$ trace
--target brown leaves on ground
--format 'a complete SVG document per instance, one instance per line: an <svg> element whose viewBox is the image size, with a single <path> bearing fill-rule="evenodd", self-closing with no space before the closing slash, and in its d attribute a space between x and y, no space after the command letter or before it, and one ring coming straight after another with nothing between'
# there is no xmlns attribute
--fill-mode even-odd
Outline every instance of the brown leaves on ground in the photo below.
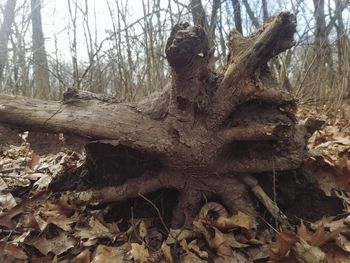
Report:
<svg viewBox="0 0 350 263"><path fill-rule="evenodd" d="M342 261L345 257L350 258L349 249L350 242L348 239L349 228L346 226L341 226L332 230L328 227L327 231L322 219L321 221L313 225L317 228L312 231L308 229L303 222L297 227L297 233L288 233L278 232L276 235L276 240L269 245L269 258L271 261L284 262L283 260L287 258L296 262L313 262L317 263L326 262L349 262L347 261ZM327 261L328 259L332 259L332 261Z"/></svg>
<svg viewBox="0 0 350 263"><path fill-rule="evenodd" d="M350 113L350 106L345 101L343 109L338 109L339 113L337 116L324 117L327 121L322 130L316 131L309 141L308 147L313 155L306 161L305 166L314 176L322 190L329 196L331 195L334 189L350 192Z"/></svg>

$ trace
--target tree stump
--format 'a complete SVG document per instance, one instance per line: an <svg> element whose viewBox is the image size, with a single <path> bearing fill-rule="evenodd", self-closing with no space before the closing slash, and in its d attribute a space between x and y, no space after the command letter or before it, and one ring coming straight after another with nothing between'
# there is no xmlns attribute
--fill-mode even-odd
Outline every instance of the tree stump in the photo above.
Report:
<svg viewBox="0 0 350 263"><path fill-rule="evenodd" d="M55 191L74 190L70 196L76 203L87 204L120 201L150 193L162 188L173 188L179 191L178 206L174 209L172 222L174 226L191 223L204 198L218 197L231 212L238 210L251 214L257 214L250 190L255 183L247 179L248 175L264 172L298 169L307 153L306 143L316 126L313 122L298 123L295 116L296 103L289 93L282 90L269 69L268 60L294 45L293 36L296 26L295 15L285 12L270 20L255 33L247 37L234 30L229 35L229 52L226 67L218 72L213 71L209 64L212 53L206 33L202 28L186 23L175 25L167 42L165 53L171 69L172 86L136 104L119 103L116 99L76 90L69 90L62 102L49 102L20 97L0 95L0 122L19 127L77 134L91 140L86 146L87 156L85 164L73 171L68 171L50 185Z"/></svg>

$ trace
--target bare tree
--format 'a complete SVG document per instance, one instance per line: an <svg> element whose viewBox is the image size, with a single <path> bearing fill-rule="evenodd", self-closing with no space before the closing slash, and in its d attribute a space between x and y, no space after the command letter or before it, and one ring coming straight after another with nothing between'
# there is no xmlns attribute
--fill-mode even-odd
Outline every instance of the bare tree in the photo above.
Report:
<svg viewBox="0 0 350 263"><path fill-rule="evenodd" d="M262 6L263 16L263 20L264 22L268 19L269 15L268 11L267 2L266 0L262 0Z"/></svg>
<svg viewBox="0 0 350 263"><path fill-rule="evenodd" d="M16 20L13 24L13 28L10 40L12 45L11 49L12 51L12 67L8 69L8 77L12 76L15 84L15 94L30 96L33 96L33 87L31 79L31 72L30 68L32 65L32 59L27 55L31 49L31 43L25 40L30 39L29 35L30 35L31 20L29 19L28 14L30 14L30 3L24 2L21 6L17 8L16 13Z"/></svg>
<svg viewBox="0 0 350 263"><path fill-rule="evenodd" d="M335 8L334 17L337 23L335 23L337 35L337 39L336 42L337 46L338 64L338 75L340 76L340 80L337 86L345 93L344 96L350 96L350 51L349 53L350 46L350 42L344 25L343 14L343 10L345 9L346 3L341 0L335 0L336 4Z"/></svg>
<svg viewBox="0 0 350 263"><path fill-rule="evenodd" d="M334 17L337 22L335 25L336 25L337 37L337 45L338 53L337 51L338 57L338 73L341 74L343 73L343 64L344 52L346 52L345 48L348 41L349 40L347 35L346 32L344 24L343 15L342 13L344 9L344 4L342 0L335 0L336 4Z"/></svg>
<svg viewBox="0 0 350 263"><path fill-rule="evenodd" d="M257 28L261 25L260 24L258 20L250 6L248 2L248 0L242 0L243 3L245 7L245 9L251 21L255 28Z"/></svg>
<svg viewBox="0 0 350 263"><path fill-rule="evenodd" d="M34 77L34 93L36 97L44 99L48 99L50 97L49 74L47 56L45 47L45 43L42 26L41 9L41 0L31 0L31 7L32 29L32 42Z"/></svg>
<svg viewBox="0 0 350 263"><path fill-rule="evenodd" d="M320 53L322 49L323 51L327 45L328 47L328 39L326 27L325 13L324 8L324 4L325 6L324 0L313 0L314 6L315 26L315 40L316 50Z"/></svg>
<svg viewBox="0 0 350 263"><path fill-rule="evenodd" d="M68 31L71 41L70 39L70 49L72 61L73 69L73 76L74 86L78 89L80 89L81 84L79 70L78 64L77 45L77 17L78 5L76 1L73 1L67 0L70 19L71 25L70 29L72 29ZM72 31L73 36L71 38L70 33ZM71 5L74 4L74 6Z"/></svg>
<svg viewBox="0 0 350 263"><path fill-rule="evenodd" d="M0 80L2 80L3 76L4 67L6 66L8 54L8 44L9 36L11 32L11 26L14 20L16 1L17 0L7 0L4 11L4 16L2 25L0 27Z"/></svg>
<svg viewBox="0 0 350 263"><path fill-rule="evenodd" d="M242 25L241 13L241 9L239 0L232 0L232 4L234 12L234 18L236 30L242 34L243 34Z"/></svg>
<svg viewBox="0 0 350 263"><path fill-rule="evenodd" d="M215 43L215 32L217 21L217 17L218 9L219 11L221 5L221 1L219 0L213 0L212 3L212 8L209 22L206 13L201 0L191 0L190 3L189 7L192 15L193 21L194 24L202 27L206 33L208 37L209 41L210 52L213 52L213 50ZM210 60L210 64L212 68L215 61L214 60L214 56L211 55Z"/></svg>

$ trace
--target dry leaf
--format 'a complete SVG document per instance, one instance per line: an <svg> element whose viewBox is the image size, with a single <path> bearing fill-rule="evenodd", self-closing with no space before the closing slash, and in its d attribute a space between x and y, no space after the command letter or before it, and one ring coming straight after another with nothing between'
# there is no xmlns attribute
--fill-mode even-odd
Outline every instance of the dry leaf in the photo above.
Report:
<svg viewBox="0 0 350 263"><path fill-rule="evenodd" d="M310 233L306 228L302 221L301 224L297 229L297 232L298 236L304 240L305 240L312 246L320 246L324 245L327 241L336 239L344 228L339 228L330 232L326 231L324 226L323 225L323 224L319 225L315 233Z"/></svg>
<svg viewBox="0 0 350 263"><path fill-rule="evenodd" d="M230 257L224 256L220 256L215 259L214 263L252 263L252 261L248 260L244 255L244 254L238 251L233 251L232 255Z"/></svg>
<svg viewBox="0 0 350 263"><path fill-rule="evenodd" d="M126 252L131 247L127 243L122 246L118 247L111 247L103 245L98 245L95 252L94 253L91 263L121 263L125 262L123 259Z"/></svg>
<svg viewBox="0 0 350 263"><path fill-rule="evenodd" d="M17 259L28 259L28 257L27 255L22 248L15 244L9 243L6 242L1 240L0 243L0 259L5 257L6 256L11 256Z"/></svg>
<svg viewBox="0 0 350 263"><path fill-rule="evenodd" d="M24 213L20 218L19 223L16 225L25 228L29 228L38 229L38 225L33 214L28 212L29 213Z"/></svg>
<svg viewBox="0 0 350 263"><path fill-rule="evenodd" d="M301 238L300 238L298 242L294 245L293 249L292 249L298 261L298 262L315 263L326 263L326 256L325 254L319 247L315 246L310 246L306 241Z"/></svg>
<svg viewBox="0 0 350 263"><path fill-rule="evenodd" d="M73 236L82 240L86 246L96 244L98 238L108 238L112 240L114 239L115 234L110 232L110 229L104 225L96 218L92 216L89 219L88 223L88 227L80 226L76 226L75 229Z"/></svg>
<svg viewBox="0 0 350 263"><path fill-rule="evenodd" d="M56 263L57 261L56 259L56 262L54 258L53 260L50 256L44 257L38 257L34 255L32 255L31 258L31 263Z"/></svg>
<svg viewBox="0 0 350 263"><path fill-rule="evenodd" d="M219 217L218 219L213 222L213 226L214 226L220 229L226 229L238 227L244 228L248 230L255 228L255 225L254 218L242 212L238 211L238 213L232 216L227 218L223 217Z"/></svg>
<svg viewBox="0 0 350 263"><path fill-rule="evenodd" d="M19 236L15 237L12 241L13 244L20 244L24 243L28 236L30 236L31 232L32 231L28 230L24 232Z"/></svg>
<svg viewBox="0 0 350 263"><path fill-rule="evenodd" d="M197 244L197 242L196 240L192 240L188 245L187 242L184 238L180 243L182 249L186 251L186 253L194 253L201 258L208 258L208 253L205 251L201 251Z"/></svg>
<svg viewBox="0 0 350 263"><path fill-rule="evenodd" d="M145 245L143 242L141 245L137 243L131 243L131 248L130 252L133 259L138 261L142 263L147 263L150 257L149 251L148 250L145 246Z"/></svg>
<svg viewBox="0 0 350 263"><path fill-rule="evenodd" d="M285 257L286 255L299 239L296 235L279 232L276 235L276 241L270 244L269 247L269 259L272 260L279 260Z"/></svg>
<svg viewBox="0 0 350 263"><path fill-rule="evenodd" d="M38 191L45 190L49 187L48 186L51 182L53 178L52 175L47 174L43 174L34 184L34 188L35 186Z"/></svg>
<svg viewBox="0 0 350 263"><path fill-rule="evenodd" d="M187 229L170 229L169 234L165 242L169 245L173 244L184 239L193 238L197 236L197 235L193 230Z"/></svg>
<svg viewBox="0 0 350 263"><path fill-rule="evenodd" d="M144 240L145 240L148 234L147 228L145 223L144 220L141 220L141 221L139 225L139 234L141 239Z"/></svg>
<svg viewBox="0 0 350 263"><path fill-rule="evenodd" d="M208 258L208 252L204 251L202 251L199 247L197 243L197 240L192 240L188 245L188 249L196 253L199 257L204 258Z"/></svg>
<svg viewBox="0 0 350 263"><path fill-rule="evenodd" d="M84 250L79 254L71 260L71 263L90 263L90 253L89 249L86 249Z"/></svg>
<svg viewBox="0 0 350 263"><path fill-rule="evenodd" d="M30 158L27 162L28 167L33 170L34 170L35 166L39 163L41 157L39 156L41 155L39 155L34 152L32 152L30 156Z"/></svg>
<svg viewBox="0 0 350 263"><path fill-rule="evenodd" d="M15 199L11 193L7 192L8 191L8 187L5 181L0 177L0 207L1 211L0 212L5 208L8 210L11 209L17 205L17 203Z"/></svg>
<svg viewBox="0 0 350 263"><path fill-rule="evenodd" d="M327 245L323 247L323 251L326 253L326 257L329 263L349 263L350 261L350 253L347 252L343 250L336 246L332 245Z"/></svg>
<svg viewBox="0 0 350 263"><path fill-rule="evenodd" d="M340 235L336 237L336 242L337 246L341 248L343 250L347 252L350 252L350 243L346 236L342 234L338 234Z"/></svg>
<svg viewBox="0 0 350 263"><path fill-rule="evenodd" d="M266 260L269 256L268 249L268 245L264 244L266 245L258 246L248 247L246 252L249 256L249 260L254 261L252 262L258 261L258 262L262 260Z"/></svg>
<svg viewBox="0 0 350 263"><path fill-rule="evenodd" d="M14 207L8 211L0 214L0 225L5 226L10 229L14 228L14 223L12 222L12 218L24 212L36 203L36 205L48 197L48 192L44 191L35 194L32 198L23 200L22 202Z"/></svg>
<svg viewBox="0 0 350 263"><path fill-rule="evenodd" d="M186 255L184 255L181 261L181 262L186 263L207 263L207 261L205 260L200 259L197 255L191 252L187 252L189 253L186 253Z"/></svg>
<svg viewBox="0 0 350 263"><path fill-rule="evenodd" d="M59 205L48 203L41 209L40 213L41 217L45 219L45 221L49 224L53 224L65 231L71 231L72 227L71 226L72 224L77 222L77 213L75 216L71 213L74 213L74 210L68 210L64 209Z"/></svg>
<svg viewBox="0 0 350 263"><path fill-rule="evenodd" d="M77 242L72 238L68 236L67 232L60 231L58 235L52 239L48 239L42 236L27 243L36 247L42 254L46 256L50 252L51 252L55 255L59 255L65 252L76 245Z"/></svg>
<svg viewBox="0 0 350 263"><path fill-rule="evenodd" d="M46 228L48 225L48 223L43 219L42 218L40 215L40 211L39 211L35 213L33 213L33 217L34 217L37 224L41 232L43 232Z"/></svg>
<svg viewBox="0 0 350 263"><path fill-rule="evenodd" d="M232 248L243 248L248 246L248 245L240 243L235 239L233 234L225 234L216 228L212 228L215 232L215 234L213 238L212 238L207 239L209 246L216 250L219 255L227 256L227 257L231 256L233 252Z"/></svg>
<svg viewBox="0 0 350 263"><path fill-rule="evenodd" d="M164 257L165 255L166 261L168 263L172 263L174 262L173 259L171 252L171 250L170 246L167 245L165 241L164 241L161 246L161 250L162 250Z"/></svg>

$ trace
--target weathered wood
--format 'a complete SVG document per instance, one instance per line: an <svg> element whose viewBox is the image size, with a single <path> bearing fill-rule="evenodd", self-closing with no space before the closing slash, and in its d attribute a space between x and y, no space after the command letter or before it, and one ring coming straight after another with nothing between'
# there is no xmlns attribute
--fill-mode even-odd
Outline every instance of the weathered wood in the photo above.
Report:
<svg viewBox="0 0 350 263"><path fill-rule="evenodd" d="M0 95L0 122L10 124L21 128L43 130L54 132L71 133L90 138L107 139L118 139L121 144L137 149L154 153L164 152L164 149L171 147L171 139L168 134L167 130L167 126L161 123L141 114L133 107L125 104L107 103L95 99L70 101L61 103L52 101L46 101L16 96Z"/></svg>
<svg viewBox="0 0 350 263"><path fill-rule="evenodd" d="M170 106L169 111L173 114L185 116L193 120L195 108L203 109L209 105L210 89L214 89L216 85L216 77L210 69L209 62L212 55L212 51L209 47L209 41L204 29L198 26L191 26L187 23L175 25L167 42L165 52L172 71L172 82Z"/></svg>
<svg viewBox="0 0 350 263"><path fill-rule="evenodd" d="M289 13L285 12L275 17L271 22L266 24L255 34L246 38L242 37L238 32L231 33L229 46L230 52L228 65L224 74L223 79L219 85L210 108L210 117L208 120L208 126L214 127L222 123L237 105L241 104L253 97L263 100L266 92L269 93L278 86L271 82L271 78L266 65L269 59L275 56L294 45L293 35L296 30L296 25L295 16ZM282 98L283 94L275 96Z"/></svg>

